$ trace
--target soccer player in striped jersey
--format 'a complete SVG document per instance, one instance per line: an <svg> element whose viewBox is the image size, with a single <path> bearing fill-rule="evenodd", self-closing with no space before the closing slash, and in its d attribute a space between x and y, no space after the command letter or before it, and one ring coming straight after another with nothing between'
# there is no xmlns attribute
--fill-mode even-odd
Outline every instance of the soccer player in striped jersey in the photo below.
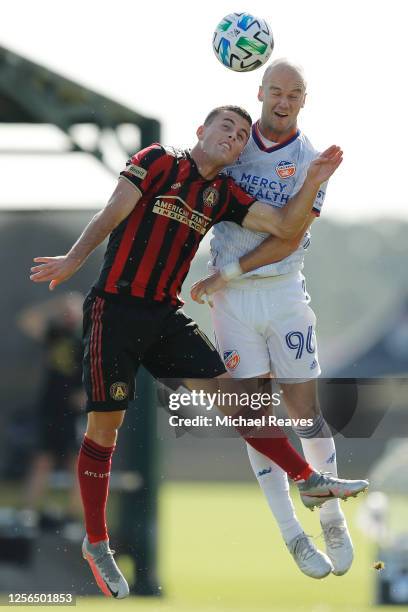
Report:
<svg viewBox="0 0 408 612"><path fill-rule="evenodd" d="M212 380L225 375L225 367L216 350L196 325L181 309L180 288L200 241L212 225L221 221L231 221L252 230L279 235L299 232L309 214L321 184L337 169L342 159L341 148L333 146L311 163L303 186L285 210L275 210L251 197L230 178L219 171L235 162L248 140L251 127L250 115L238 107L226 106L213 110L197 131L198 142L192 151L171 149L155 144L133 156L121 174L118 184L106 207L95 216L67 254L59 257L37 257L30 278L35 282L50 282L50 290L70 278L97 246L110 234L101 273L84 302L84 381L87 394L88 426L79 456L78 470L87 534L83 544L83 554L89 563L99 586L105 595L121 598L129 594L128 585L114 561L110 548L105 516L110 467L118 430L122 423L129 400L134 398L134 378L141 363L156 377L182 379L186 385L195 388L199 378L208 390ZM243 428L239 432L254 448L281 466L298 484L302 500L308 506L319 505L330 495L345 497L355 494L367 486L366 481L345 481L330 479L314 471L292 447L284 436L271 439L251 436L251 432Z"/></svg>
<svg viewBox="0 0 408 612"><path fill-rule="evenodd" d="M195 284L192 290L193 298L202 302L202 294L213 295L212 319L221 355L232 376L243 378L273 376L280 380L287 409L291 417L314 418L314 426L296 428L306 459L319 470L337 474L335 446L331 432L320 412L316 381L320 373L315 334L316 317L311 307L302 272L305 252L310 243L309 227L320 214L326 191L325 182L318 190L313 206L298 234L287 239L271 237L228 222L215 226L211 247L212 254L211 269L225 271ZM310 163L318 154L307 138L298 128L297 119L306 97L306 83L301 69L287 60L275 60L265 71L258 95L262 105L261 118L252 127L250 139L238 161L226 170L246 192L277 210L284 210L290 200L302 186ZM306 536L296 516L289 494L287 474L248 445L248 453L253 470L275 516L286 544L303 572L313 577L321 577L327 573L326 559ZM350 568L353 558L352 542L338 500L332 500L321 507L320 516L327 552L336 575L342 575ZM240 260L251 264L252 272L238 278Z"/></svg>

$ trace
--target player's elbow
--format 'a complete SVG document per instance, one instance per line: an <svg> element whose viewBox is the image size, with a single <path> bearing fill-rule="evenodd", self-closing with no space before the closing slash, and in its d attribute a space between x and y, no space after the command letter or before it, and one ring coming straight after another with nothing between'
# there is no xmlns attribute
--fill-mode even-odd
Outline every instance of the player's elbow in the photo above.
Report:
<svg viewBox="0 0 408 612"><path fill-rule="evenodd" d="M298 232L297 228L291 226L283 221L273 223L269 226L267 231L271 234L281 239L286 241L288 240L292 240L296 237Z"/></svg>

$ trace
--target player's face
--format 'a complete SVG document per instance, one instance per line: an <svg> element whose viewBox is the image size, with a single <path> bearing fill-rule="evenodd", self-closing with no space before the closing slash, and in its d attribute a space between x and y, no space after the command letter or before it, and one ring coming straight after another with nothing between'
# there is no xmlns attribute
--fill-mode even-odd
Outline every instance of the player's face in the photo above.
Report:
<svg viewBox="0 0 408 612"><path fill-rule="evenodd" d="M258 98L262 103L262 112L261 117L262 125L273 133L280 137L287 135L294 131L297 126L297 118L300 110L304 105L306 95L302 78L297 72L284 66L274 68L266 76L262 85L259 90Z"/></svg>
<svg viewBox="0 0 408 612"><path fill-rule="evenodd" d="M250 132L250 125L244 118L232 111L220 111L208 125L200 127L197 132L198 137L201 142L201 147L203 151L214 164L221 166L226 166L235 162L244 148L248 140Z"/></svg>

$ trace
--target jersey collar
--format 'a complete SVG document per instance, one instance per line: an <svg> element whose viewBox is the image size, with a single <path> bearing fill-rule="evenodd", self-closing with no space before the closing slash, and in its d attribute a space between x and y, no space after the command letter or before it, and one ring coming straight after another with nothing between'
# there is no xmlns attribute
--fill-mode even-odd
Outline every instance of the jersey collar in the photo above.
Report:
<svg viewBox="0 0 408 612"><path fill-rule="evenodd" d="M281 149L285 147L293 142L298 138L300 134L300 130L297 130L296 133L287 140L282 143L277 144L267 148L264 144L259 131L259 121L252 125L252 133L253 139L258 147L262 151L270 153Z"/></svg>

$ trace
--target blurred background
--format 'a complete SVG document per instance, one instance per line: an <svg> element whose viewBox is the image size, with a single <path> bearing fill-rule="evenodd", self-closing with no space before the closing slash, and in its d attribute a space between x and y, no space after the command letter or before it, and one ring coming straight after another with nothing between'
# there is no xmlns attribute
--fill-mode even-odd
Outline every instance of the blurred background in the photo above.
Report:
<svg viewBox="0 0 408 612"><path fill-rule="evenodd" d="M370 609L375 603L408 605L407 488L407 434L408 314L408 202L404 166L407 131L402 108L408 92L404 73L405 39L404 2L360 2L348 7L314 0L276 7L260 0L239 8L222 1L201 11L182 0L176 6L160 0L146 5L74 0L64 8L47 0L32 3L4 4L0 26L0 246L2 273L0 380L0 591L70 591L80 594L79 606L115 605L92 597L97 592L79 552L82 535L81 516L73 475L76 451L85 426L80 378L80 303L98 273L104 247L99 248L75 277L54 294L27 280L33 256L64 254L114 189L117 175L129 154L154 141L191 147L196 129L211 108L224 103L242 104L256 120L260 109L256 96L263 69L246 75L229 72L214 58L210 43L215 25L231 10L247 10L268 19L276 40L273 57L288 56L305 66L309 94L299 124L318 149L337 141L345 150L345 161L329 187L324 213L313 227L312 244L306 257L307 286L318 321L318 336L323 375L327 380L342 379L345 384L321 384L325 408L346 415L336 439L340 474L346 477L371 477L374 496L345 505L356 546L356 560L349 575L318 582L303 577L288 556L250 470L242 443L236 439L202 439L167 431L151 381L141 374L137 402L128 415L115 460L109 511L120 562L139 597L140 610L299 610L321 612ZM206 274L210 237L205 237L183 290L187 311L212 338L208 308L192 303L188 296L190 284ZM318 517L297 508L306 531L319 539ZM373 562L386 557L386 569L376 573ZM381 385L361 383L367 379L381 380Z"/></svg>

